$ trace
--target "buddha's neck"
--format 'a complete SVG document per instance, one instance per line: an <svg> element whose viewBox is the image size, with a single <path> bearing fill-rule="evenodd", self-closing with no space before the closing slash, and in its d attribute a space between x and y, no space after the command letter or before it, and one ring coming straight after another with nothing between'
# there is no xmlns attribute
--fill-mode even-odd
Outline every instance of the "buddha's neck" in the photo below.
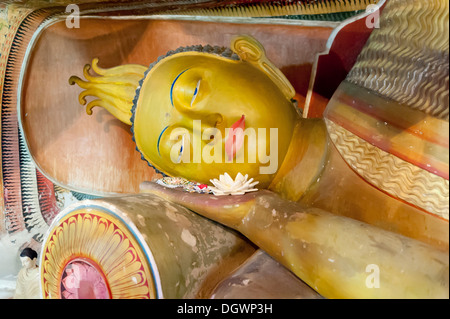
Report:
<svg viewBox="0 0 450 319"><path fill-rule="evenodd" d="M279 170L268 188L278 193L287 199L296 201L315 183L324 167L327 158L328 142L326 126L322 119L300 119L295 126L291 142L288 150Z"/></svg>

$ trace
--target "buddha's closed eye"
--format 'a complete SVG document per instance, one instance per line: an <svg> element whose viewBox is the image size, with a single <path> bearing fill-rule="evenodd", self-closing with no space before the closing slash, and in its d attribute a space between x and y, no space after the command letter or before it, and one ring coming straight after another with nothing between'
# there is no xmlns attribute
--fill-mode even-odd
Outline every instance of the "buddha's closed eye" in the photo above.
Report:
<svg viewBox="0 0 450 319"><path fill-rule="evenodd" d="M175 84L181 75L188 70L190 69L187 69L178 74L174 80L173 81L171 85L170 92L170 99L172 106L174 106L173 99L173 91Z"/></svg>
<svg viewBox="0 0 450 319"><path fill-rule="evenodd" d="M201 80L198 80L196 87L194 91L194 93L190 104L191 108L198 94L200 86Z"/></svg>

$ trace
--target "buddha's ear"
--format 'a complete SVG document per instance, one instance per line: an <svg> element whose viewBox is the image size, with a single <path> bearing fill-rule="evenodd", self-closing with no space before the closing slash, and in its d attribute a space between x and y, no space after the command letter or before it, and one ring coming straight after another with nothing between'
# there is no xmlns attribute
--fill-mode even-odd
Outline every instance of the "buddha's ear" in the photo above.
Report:
<svg viewBox="0 0 450 319"><path fill-rule="evenodd" d="M231 49L239 56L241 60L251 63L266 73L277 85L288 99L292 99L295 94L295 90L292 86L289 81L280 70L267 59L264 47L257 40L250 36L246 35L235 36L231 41Z"/></svg>

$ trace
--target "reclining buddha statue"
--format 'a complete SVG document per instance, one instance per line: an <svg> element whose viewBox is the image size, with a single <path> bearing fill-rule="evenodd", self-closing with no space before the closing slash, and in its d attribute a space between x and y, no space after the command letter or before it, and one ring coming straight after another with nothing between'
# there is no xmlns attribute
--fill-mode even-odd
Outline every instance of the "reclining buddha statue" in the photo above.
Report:
<svg viewBox="0 0 450 319"><path fill-rule="evenodd" d="M74 76L68 81L85 89L80 95L80 103L86 104L85 96L97 96L86 107L90 115L94 106L104 107L121 121L131 126L136 147L145 161L164 175L183 178L206 186L222 175L222 184L234 184L238 194L253 191L240 196L215 196L228 192L210 186L211 194L199 194L162 186L152 182L142 184L142 192L150 192L239 231L325 297L448 297L448 23L435 15L423 13L424 24L408 23L418 11L448 10L448 2L434 1L427 9L413 1L390 1L384 9L379 28L374 30L350 73L334 94L322 118L303 118L294 98L295 90L280 70L270 62L262 45L251 36L235 36L229 48L196 45L170 51L148 67L129 64L106 69L99 67L97 58L83 70L86 81ZM378 287L368 288L368 273L372 266L378 268L383 279ZM91 67L99 76L90 75Z"/></svg>

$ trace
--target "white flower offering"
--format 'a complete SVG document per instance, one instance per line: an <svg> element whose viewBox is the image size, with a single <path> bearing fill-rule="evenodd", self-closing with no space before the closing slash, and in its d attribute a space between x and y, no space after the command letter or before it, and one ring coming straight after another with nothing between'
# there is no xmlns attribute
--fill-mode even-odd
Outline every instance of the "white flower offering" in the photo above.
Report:
<svg viewBox="0 0 450 319"><path fill-rule="evenodd" d="M210 180L215 187L211 186L209 187L213 194L218 196L225 195L242 195L248 192L257 191L257 189L253 187L260 182L257 181L253 182L253 178L248 179L248 173L245 176L240 173L237 174L235 180L230 177L228 173L224 174L219 176L219 180L215 179Z"/></svg>

